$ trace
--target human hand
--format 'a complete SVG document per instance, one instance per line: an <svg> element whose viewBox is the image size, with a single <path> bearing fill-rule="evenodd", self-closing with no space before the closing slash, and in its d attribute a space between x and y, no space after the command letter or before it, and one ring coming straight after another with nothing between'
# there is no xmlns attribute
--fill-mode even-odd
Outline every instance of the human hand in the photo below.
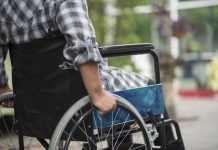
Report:
<svg viewBox="0 0 218 150"><path fill-rule="evenodd" d="M94 95L90 95L91 101L93 105L97 108L99 113L102 114L104 114L115 108L116 108L116 101L112 94L107 91L103 90L101 90L103 91L99 93Z"/></svg>
<svg viewBox="0 0 218 150"><path fill-rule="evenodd" d="M102 86L99 74L98 68L98 64L96 62L92 62L90 61L80 65L80 72L85 86L89 95L90 95L91 101L96 108L97 108L99 113L102 114L104 114L109 111L116 107L116 102L114 97L108 92L103 89L102 90Z"/></svg>
<svg viewBox="0 0 218 150"><path fill-rule="evenodd" d="M0 94L10 92L12 92L11 88L7 85L5 86L0 86Z"/></svg>

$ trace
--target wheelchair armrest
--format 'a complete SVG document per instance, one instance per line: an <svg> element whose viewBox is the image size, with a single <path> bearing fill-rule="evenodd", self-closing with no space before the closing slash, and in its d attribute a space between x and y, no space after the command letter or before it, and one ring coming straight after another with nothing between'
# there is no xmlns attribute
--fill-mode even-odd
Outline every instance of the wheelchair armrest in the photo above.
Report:
<svg viewBox="0 0 218 150"><path fill-rule="evenodd" d="M135 44L132 44L116 45L100 47L99 49L102 56L103 57L111 57L120 56L129 55L146 54L151 54L152 58L153 56L154 63L155 75L156 83L160 83L160 79L159 64L158 58L157 54L153 51L154 48L152 44L148 43L139 43Z"/></svg>
<svg viewBox="0 0 218 150"><path fill-rule="evenodd" d="M147 43L139 43L135 44L131 44L117 45L116 45L100 47L99 49L102 56L103 57L110 57L119 56L130 55L134 55L141 54L150 53L151 50L155 48L151 45L153 44Z"/></svg>

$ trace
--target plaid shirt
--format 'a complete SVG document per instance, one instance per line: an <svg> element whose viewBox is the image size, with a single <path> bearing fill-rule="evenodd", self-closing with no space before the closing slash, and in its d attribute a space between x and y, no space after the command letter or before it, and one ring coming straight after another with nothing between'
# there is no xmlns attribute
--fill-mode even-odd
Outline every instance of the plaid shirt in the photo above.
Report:
<svg viewBox="0 0 218 150"><path fill-rule="evenodd" d="M0 83L7 80L7 76L5 73L4 64L5 52L7 51L7 47L8 43L17 43L17 44L31 41L31 40L43 38L51 32L58 30L64 35L67 42L63 50L63 54L66 59L75 68L73 69L78 69L78 66L88 61L92 61L100 63L99 66L99 70L102 80L103 88L111 91L137 87L146 85L148 81L148 78L144 77L134 74L126 72L120 69L107 66L107 64L103 62L98 47L96 43L95 32L91 22L88 15L88 11L87 4L86 0L26 0L28 1L20 0L2 0L0 3Z"/></svg>

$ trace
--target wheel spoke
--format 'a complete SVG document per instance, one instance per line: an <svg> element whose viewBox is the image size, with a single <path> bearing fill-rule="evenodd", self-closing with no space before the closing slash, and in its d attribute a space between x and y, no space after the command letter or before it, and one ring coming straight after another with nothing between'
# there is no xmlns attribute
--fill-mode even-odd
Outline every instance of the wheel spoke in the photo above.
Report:
<svg viewBox="0 0 218 150"><path fill-rule="evenodd" d="M117 150L117 149L121 144L127 136L133 129L132 127L124 137L115 150ZM133 126L134 127L136 124L133 125Z"/></svg>
<svg viewBox="0 0 218 150"><path fill-rule="evenodd" d="M86 127L84 121L83 122L83 126L85 130L86 134L87 132ZM89 147L90 150L91 148L91 147L88 141L89 139L87 135L86 136ZM81 115L82 115L81 109L80 111Z"/></svg>
<svg viewBox="0 0 218 150"><path fill-rule="evenodd" d="M140 136L142 135L138 135L135 141L138 141ZM133 142L132 144L128 150L132 150L131 149L134 144ZM135 148L134 147L134 149L135 149Z"/></svg>
<svg viewBox="0 0 218 150"><path fill-rule="evenodd" d="M96 128L97 131L98 132L97 124L96 119L94 114L93 117L94 115L93 119L94 117L94 123L97 129ZM98 141L100 141L99 133L98 133L97 133Z"/></svg>
<svg viewBox="0 0 218 150"><path fill-rule="evenodd" d="M120 144L125 144L126 148L126 150L137 149L142 147L142 149L146 149L146 148L150 150L150 145L149 138L147 132L145 122L144 124L143 119L134 107L127 101L115 95L115 97L117 100L118 107L110 112L109 114L102 115L98 114L99 116L96 115L95 108L86 108L90 106L90 101L89 97L83 98L74 104L67 112L63 117L56 128L56 129L52 138L51 145L51 149L55 149L55 147L61 139L61 137L69 137L65 143L67 146L71 140L75 140L71 146L75 144L79 147L83 145L83 149L96 149L101 150L105 149L117 150L124 147ZM131 137L129 136L133 136L134 144L129 142L126 146L126 141ZM86 118L92 118L92 122L89 122L87 125ZM93 131L88 127L90 123L92 123ZM136 132L142 132L141 138L138 134L135 135ZM77 139L77 135L82 133L82 137ZM78 112L82 115L78 117ZM142 140L143 144L138 144ZM106 122L107 126L104 126ZM80 139L81 141L75 141ZM84 145L82 141L86 143Z"/></svg>
<svg viewBox="0 0 218 150"><path fill-rule="evenodd" d="M119 113L120 109L121 108L119 108L115 116L114 120L113 122L112 120L112 124L109 130L105 139L106 141L108 137L113 125L114 125L114 122L116 119Z"/></svg>
<svg viewBox="0 0 218 150"><path fill-rule="evenodd" d="M17 150L19 149L19 145L18 136L16 133L17 128L16 124L16 120L14 114L14 108L12 107L5 107L1 105L2 102L6 102L4 101L8 99L3 99L5 100L1 100L0 105L0 117L1 123L0 123L2 127L0 130L0 149L7 150ZM32 139L34 138L26 137L24 135L24 149L27 150L32 148ZM12 101L14 99L10 98L8 98Z"/></svg>
<svg viewBox="0 0 218 150"><path fill-rule="evenodd" d="M84 130L79 126L79 128L87 137L92 143L96 145L94 141L87 135L89 134L86 134ZM75 122L72 118L71 120L75 123ZM67 135L69 135L68 132ZM66 131L65 132L66 134Z"/></svg>
<svg viewBox="0 0 218 150"><path fill-rule="evenodd" d="M113 148L113 126L114 128L113 124L114 126L113 117L113 109L112 111L112 140L111 138L112 146Z"/></svg>
<svg viewBox="0 0 218 150"><path fill-rule="evenodd" d="M72 140L73 140L77 143L83 148L85 148L87 150L84 146L84 144L83 146L80 142L76 141L73 137Z"/></svg>
<svg viewBox="0 0 218 150"><path fill-rule="evenodd" d="M9 145L8 143L9 147L11 143L13 146L14 147L15 147L15 143L13 141L12 137L12 133L10 133L10 131L8 127L8 125L4 117L2 119L6 130L9 137L10 143ZM2 113L2 115L3 115L3 114Z"/></svg>
<svg viewBox="0 0 218 150"><path fill-rule="evenodd" d="M129 116L129 114L128 114L122 127L117 139L114 145L113 149L114 149L116 145L121 134L123 130L125 125L126 125L126 121L128 120Z"/></svg>
<svg viewBox="0 0 218 150"><path fill-rule="evenodd" d="M143 145L136 147L132 149L128 149L128 150L132 150L137 149L145 146Z"/></svg>
<svg viewBox="0 0 218 150"><path fill-rule="evenodd" d="M100 127L101 131L101 137L102 137L102 126L103 115L101 115L101 129ZM100 144L100 149L102 149L102 138L101 139Z"/></svg>

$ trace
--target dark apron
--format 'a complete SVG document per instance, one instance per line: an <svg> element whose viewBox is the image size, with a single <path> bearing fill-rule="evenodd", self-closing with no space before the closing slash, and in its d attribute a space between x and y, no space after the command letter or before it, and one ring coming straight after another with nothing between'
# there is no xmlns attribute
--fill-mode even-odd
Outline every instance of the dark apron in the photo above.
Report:
<svg viewBox="0 0 218 150"><path fill-rule="evenodd" d="M63 70L59 69L59 65L63 63L65 60L63 56L63 49L66 43L65 38L60 35L52 34L47 37L43 39L35 40L27 43L21 44L10 44L10 51L12 66L13 90L16 95L15 102L15 114L17 119L19 123L19 129L24 135L37 137L40 138L51 138L53 132L57 124L61 117L71 105L75 103L79 99L83 97L87 94L80 76L79 72L75 71L72 69L67 70Z"/></svg>

